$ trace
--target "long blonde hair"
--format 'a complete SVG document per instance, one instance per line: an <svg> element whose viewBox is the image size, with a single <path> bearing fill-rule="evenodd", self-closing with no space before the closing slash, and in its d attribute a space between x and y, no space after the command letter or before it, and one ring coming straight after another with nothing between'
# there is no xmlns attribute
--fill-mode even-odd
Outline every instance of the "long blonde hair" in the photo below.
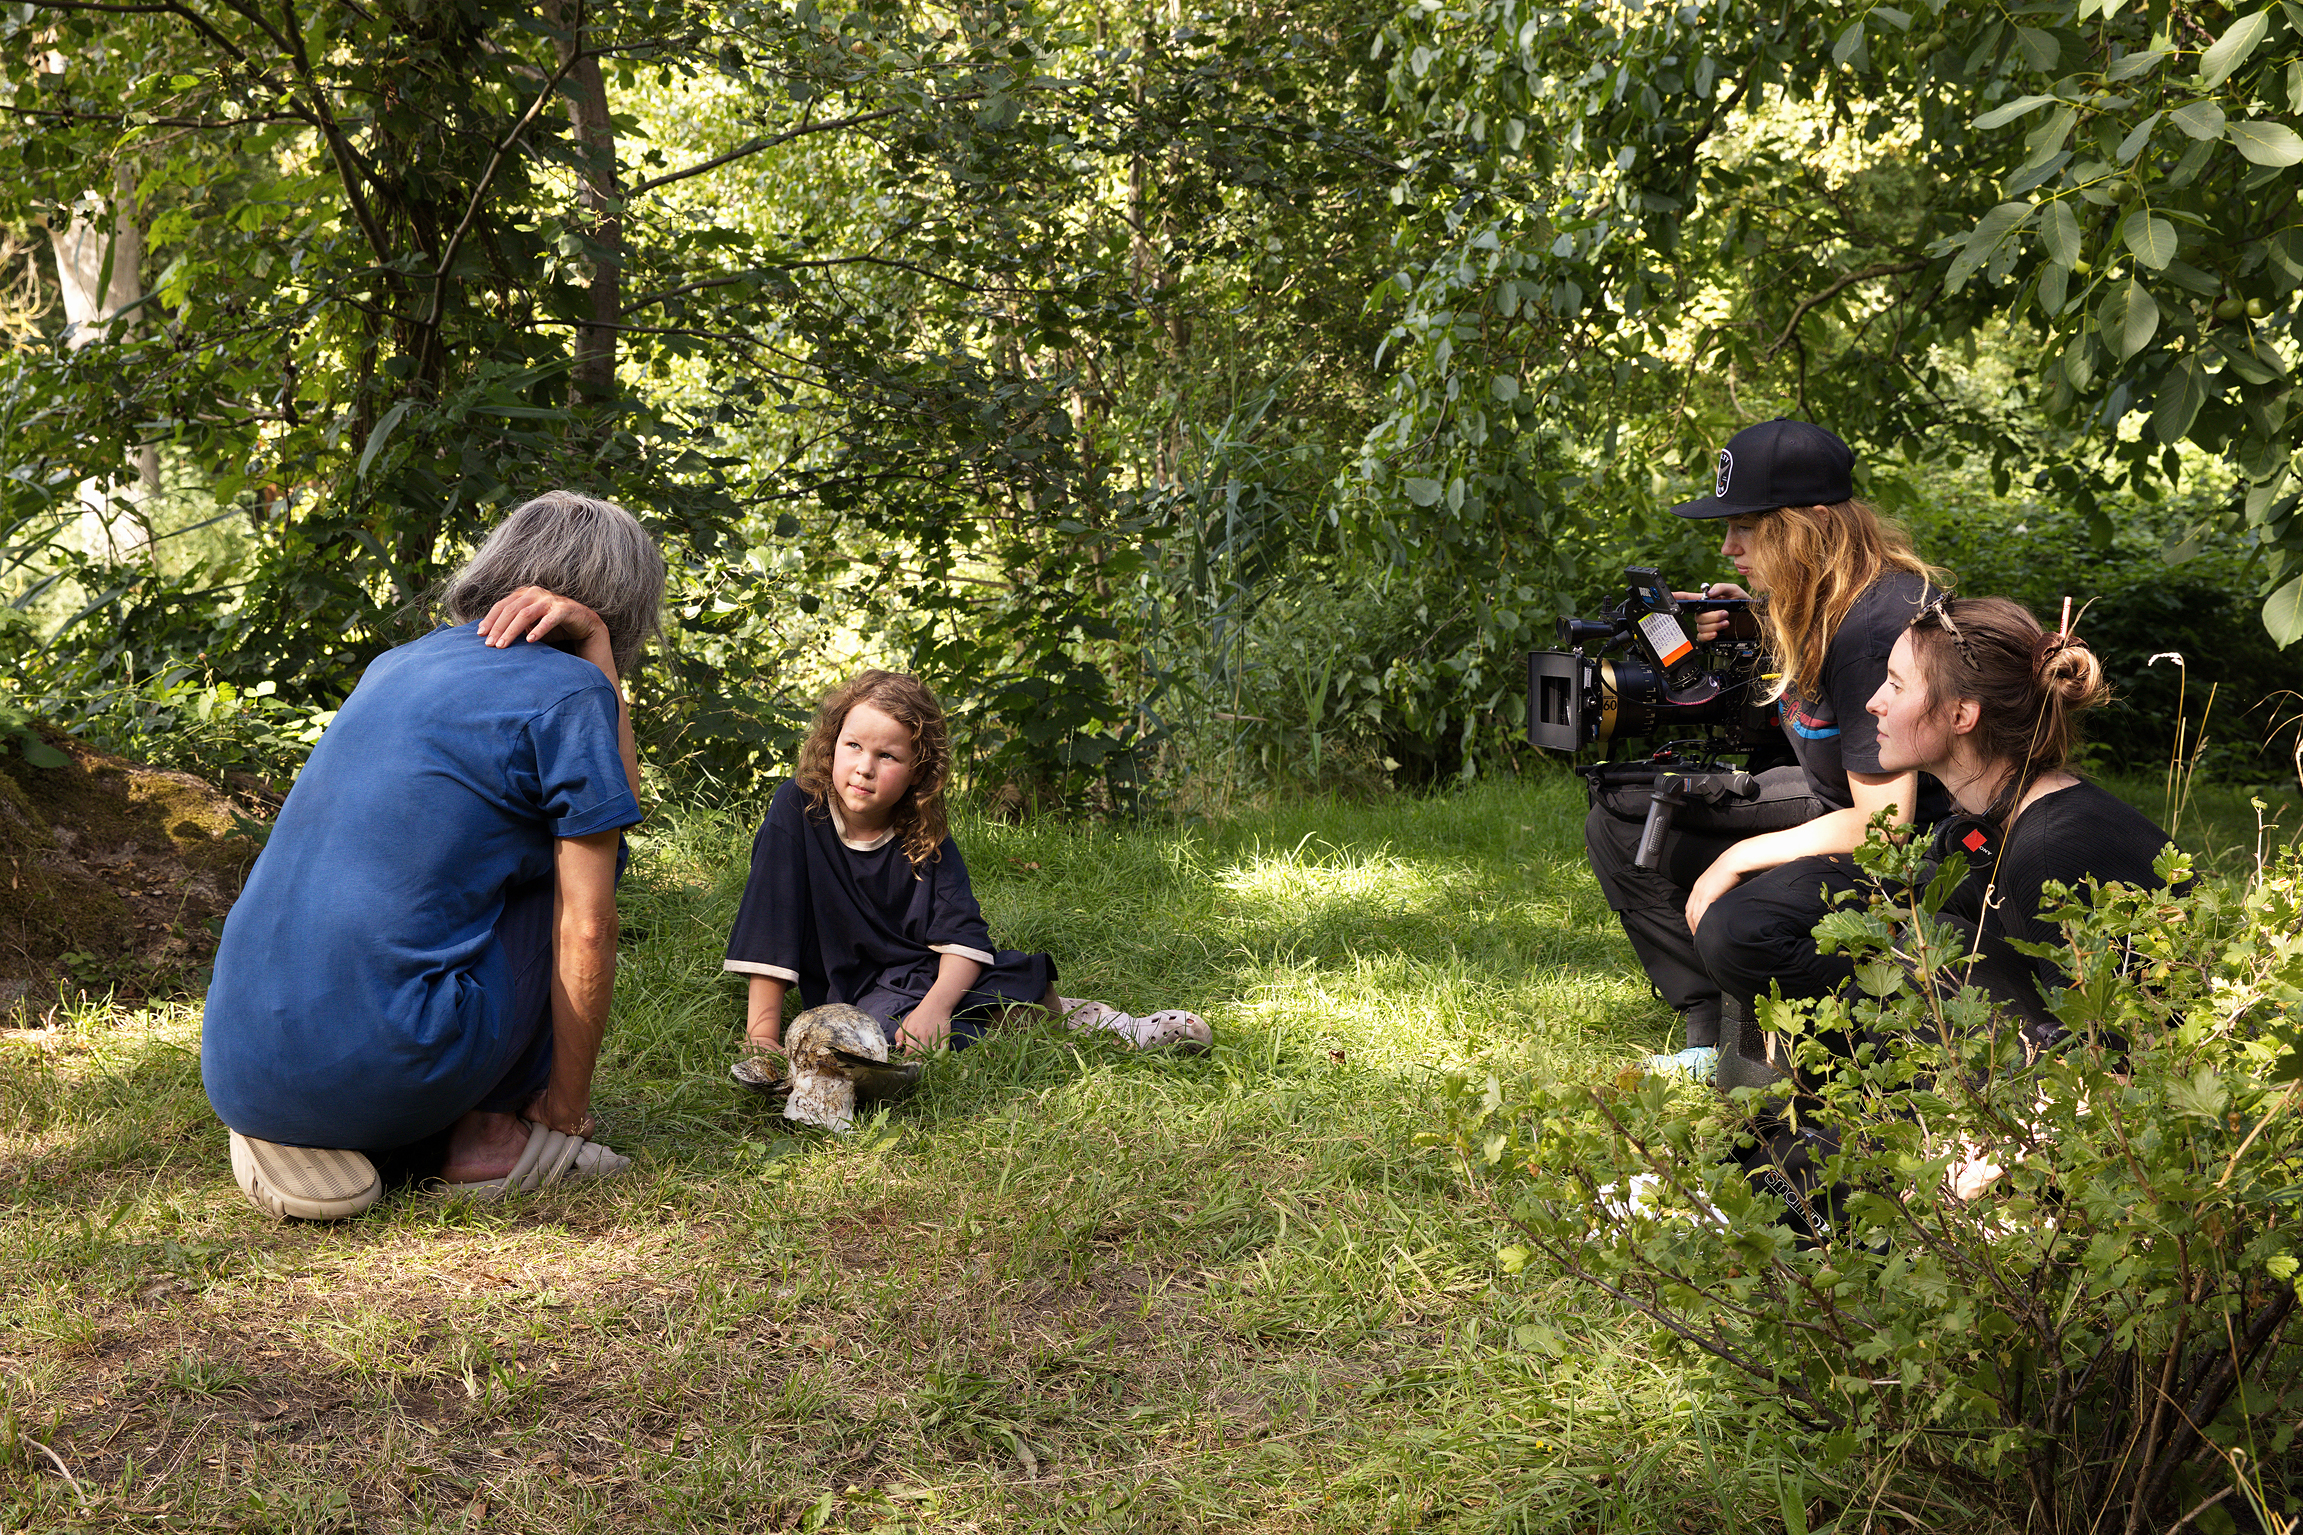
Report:
<svg viewBox="0 0 2303 1535"><path fill-rule="evenodd" d="M936 696L916 677L871 668L824 697L800 753L794 779L814 810L826 815L832 787L832 761L838 737L852 708L868 703L908 728L914 752L913 775L890 823L915 874L939 857L941 844L949 834L944 797L951 767L946 720Z"/></svg>
<svg viewBox="0 0 2303 1535"><path fill-rule="evenodd" d="M1827 505L1790 506L1729 519L1744 528L1743 540L1756 582L1765 594L1760 616L1778 669L1769 697L1812 698L1820 684L1828 645L1858 597L1883 575L1898 569L1937 583L1948 580L1945 573L1920 559L1904 529L1859 499Z"/></svg>

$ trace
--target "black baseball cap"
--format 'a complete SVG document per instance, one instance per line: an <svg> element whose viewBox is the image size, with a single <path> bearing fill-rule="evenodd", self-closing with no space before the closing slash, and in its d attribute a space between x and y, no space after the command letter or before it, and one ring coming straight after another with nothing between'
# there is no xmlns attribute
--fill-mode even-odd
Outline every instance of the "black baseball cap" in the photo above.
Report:
<svg viewBox="0 0 2303 1535"><path fill-rule="evenodd" d="M1720 453L1717 463L1714 494L1672 508L1683 518L1702 519L1767 511L1786 506L1829 505L1852 499L1853 452L1837 434L1811 423L1784 417L1749 427L1735 435Z"/></svg>

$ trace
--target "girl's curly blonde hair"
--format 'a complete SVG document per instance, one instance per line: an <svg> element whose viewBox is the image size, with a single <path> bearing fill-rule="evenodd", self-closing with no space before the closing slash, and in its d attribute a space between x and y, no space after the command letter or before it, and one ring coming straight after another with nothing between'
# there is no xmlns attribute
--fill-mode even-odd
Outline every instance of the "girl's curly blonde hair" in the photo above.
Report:
<svg viewBox="0 0 2303 1535"><path fill-rule="evenodd" d="M936 696L915 676L868 669L823 698L801 750L794 779L816 813L829 815L834 750L849 713L859 705L870 704L909 729L914 753L911 779L890 823L915 874L939 857L940 846L949 834L944 795L949 776L950 758L946 720Z"/></svg>

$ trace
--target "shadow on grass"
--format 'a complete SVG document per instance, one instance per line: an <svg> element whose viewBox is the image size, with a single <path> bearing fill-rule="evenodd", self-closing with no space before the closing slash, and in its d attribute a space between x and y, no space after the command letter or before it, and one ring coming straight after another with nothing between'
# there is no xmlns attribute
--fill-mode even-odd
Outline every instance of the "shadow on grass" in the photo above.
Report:
<svg viewBox="0 0 2303 1535"><path fill-rule="evenodd" d="M1297 806L1228 828L1159 831L963 825L960 838L997 935L1057 952L1071 993L1206 1013L1220 1046L1200 1059L1147 1056L1049 1027L1004 1031L934 1066L922 1094L842 1143L791 1134L727 1080L742 990L718 969L751 831L739 816L671 817L645 841L623 893L627 944L598 1098L607 1140L641 1159L632 1178L492 1209L399 1198L342 1227L278 1226L241 1202L197 1082L195 1015L95 1015L53 1051L0 1054L0 1255L17 1283L0 1306L0 1389L29 1430L76 1471L104 1528L492 1527L616 1531L743 1527L1066 1529L1485 1527L1643 1508L1623 1529L1660 1527L1729 1493L1694 1487L1667 1452L1685 1449L1688 1391L1565 1297L1493 1285L1493 1231L1417 1133L1434 1127L1434 1074L1503 1049L1562 1072L1590 1068L1656 1015L1579 860L1580 803L1543 784L1391 807ZM0 1449L0 1503L26 1524L65 1524L82 1507L40 1455Z"/></svg>

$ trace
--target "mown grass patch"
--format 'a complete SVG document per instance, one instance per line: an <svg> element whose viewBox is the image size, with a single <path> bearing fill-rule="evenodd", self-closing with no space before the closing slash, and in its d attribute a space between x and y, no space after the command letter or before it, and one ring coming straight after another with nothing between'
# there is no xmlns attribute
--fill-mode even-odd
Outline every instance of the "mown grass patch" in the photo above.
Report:
<svg viewBox="0 0 2303 1535"><path fill-rule="evenodd" d="M1495 1280L1496 1229L1421 1134L1437 1127L1437 1076L1465 1063L1594 1076L1674 1041L1582 863L1580 786L1553 776L1434 800L1310 804L1181 830L962 823L959 838L1000 941L1057 953L1067 993L1208 1015L1219 1047L1197 1060L1147 1056L1049 1028L1003 1032L932 1067L922 1094L840 1142L795 1136L727 1081L742 992L718 967L753 828L742 814L662 814L641 841L625 893L625 961L597 1102L605 1139L638 1159L629 1178L489 1208L396 1192L365 1219L333 1226L273 1223L240 1199L198 1084L196 1008L79 1008L50 1030L0 1034L0 1526L150 1530L895 1530L1730 1529L1804 1496L1795 1452L1726 1429L1646 1334L1585 1293Z"/></svg>

